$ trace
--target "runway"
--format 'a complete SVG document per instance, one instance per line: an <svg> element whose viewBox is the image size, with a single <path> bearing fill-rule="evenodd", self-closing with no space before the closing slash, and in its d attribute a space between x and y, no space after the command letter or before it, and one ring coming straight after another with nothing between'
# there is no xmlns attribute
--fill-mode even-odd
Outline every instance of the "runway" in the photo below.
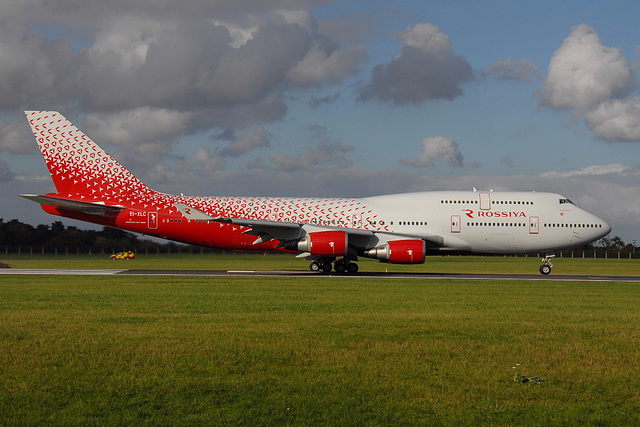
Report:
<svg viewBox="0 0 640 427"><path fill-rule="evenodd" d="M640 276L605 276L583 275L568 275L552 274L547 276L532 274L501 274L407 273L361 272L353 274L326 274L308 271L264 271L242 270L146 270L124 269L19 269L9 268L0 270L0 275L44 275L77 276L137 276L192 277L256 277L279 278L283 277L341 279L367 278L373 279L446 280L482 281L496 280L503 281L559 281L582 282L617 282L640 283Z"/></svg>

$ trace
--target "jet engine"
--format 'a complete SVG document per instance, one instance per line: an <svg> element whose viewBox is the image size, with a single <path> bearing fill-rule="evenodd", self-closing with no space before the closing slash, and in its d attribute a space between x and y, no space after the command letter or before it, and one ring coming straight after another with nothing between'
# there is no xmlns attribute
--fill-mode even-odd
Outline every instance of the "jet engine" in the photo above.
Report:
<svg viewBox="0 0 640 427"><path fill-rule="evenodd" d="M328 231L310 232L304 237L298 240L288 242L284 244L285 249L301 252L308 252L312 255L317 256L335 257L348 255L348 237L347 232L335 230Z"/></svg>
<svg viewBox="0 0 640 427"><path fill-rule="evenodd" d="M365 256L372 258L379 259L382 261L395 264L420 264L425 262L426 244L424 240L412 239L406 240L400 240L390 241L385 244L371 249L365 250Z"/></svg>

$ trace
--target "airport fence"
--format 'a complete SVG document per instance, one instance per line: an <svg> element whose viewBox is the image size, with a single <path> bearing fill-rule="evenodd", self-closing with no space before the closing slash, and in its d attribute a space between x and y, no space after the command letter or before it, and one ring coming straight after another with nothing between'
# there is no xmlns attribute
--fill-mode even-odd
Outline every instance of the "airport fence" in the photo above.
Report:
<svg viewBox="0 0 640 427"><path fill-rule="evenodd" d="M637 252L632 250L606 250L601 248L599 249L580 249L556 251L556 256L562 258L591 258L634 259L640 259L640 251Z"/></svg>
<svg viewBox="0 0 640 427"><path fill-rule="evenodd" d="M74 247L55 247L33 246L14 246L4 245L4 250L0 249L0 254L9 255L31 255L35 256L42 255L68 256L81 255L92 255L103 256L115 254L121 252L132 251L136 254L154 255L167 254L197 254L226 253L225 251L191 246L174 245L168 246L140 247L82 247L78 246Z"/></svg>

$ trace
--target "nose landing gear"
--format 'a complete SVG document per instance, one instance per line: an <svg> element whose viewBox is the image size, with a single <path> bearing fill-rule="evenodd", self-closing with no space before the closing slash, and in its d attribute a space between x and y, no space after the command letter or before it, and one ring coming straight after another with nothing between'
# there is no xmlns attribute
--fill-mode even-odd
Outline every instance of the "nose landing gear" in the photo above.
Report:
<svg viewBox="0 0 640 427"><path fill-rule="evenodd" d="M552 270L553 265L550 259L556 256L554 255L556 254L547 254L542 260L542 264L539 269L540 273L544 275L547 275L551 273L551 268Z"/></svg>

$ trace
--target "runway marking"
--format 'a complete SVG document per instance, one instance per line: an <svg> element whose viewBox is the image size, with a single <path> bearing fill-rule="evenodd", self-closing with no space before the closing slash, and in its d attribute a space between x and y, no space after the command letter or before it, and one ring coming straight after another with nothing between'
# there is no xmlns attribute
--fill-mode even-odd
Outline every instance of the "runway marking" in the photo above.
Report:
<svg viewBox="0 0 640 427"><path fill-rule="evenodd" d="M9 268L0 270L0 275L53 275L86 276L106 276L111 275L130 276L207 277L294 277L325 278L330 279L334 278L347 279L353 278L390 279L420 279L463 280L486 281L490 280L511 281L559 281L582 282L617 282L640 283L640 276L605 276L555 275L497 274L429 273L413 273L361 272L354 274L338 274L330 273L326 274L302 270L298 271L265 271L243 270L144 270L122 269L19 269Z"/></svg>
<svg viewBox="0 0 640 427"><path fill-rule="evenodd" d="M119 269L19 269L10 268L6 269L0 269L0 275L67 275L90 276L112 275L120 273L127 270Z"/></svg>

